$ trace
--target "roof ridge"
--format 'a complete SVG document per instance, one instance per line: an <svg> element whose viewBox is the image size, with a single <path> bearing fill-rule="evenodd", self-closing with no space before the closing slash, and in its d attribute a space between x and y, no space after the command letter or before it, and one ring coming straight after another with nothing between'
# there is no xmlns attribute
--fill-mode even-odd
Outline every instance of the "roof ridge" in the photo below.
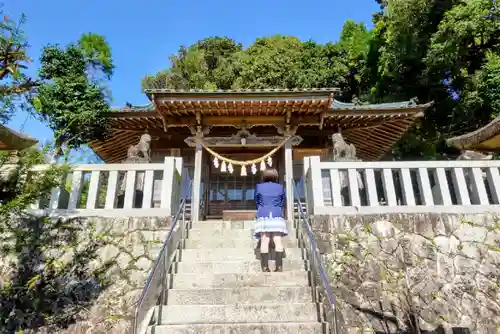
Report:
<svg viewBox="0 0 500 334"><path fill-rule="evenodd" d="M333 99L331 103L331 108L335 110L336 109L366 110L369 109L401 109L414 107L423 108L427 108L431 106L433 102L422 104L418 104L415 99L411 99L406 101L395 102L375 103L353 102L343 102L336 99Z"/></svg>
<svg viewBox="0 0 500 334"><path fill-rule="evenodd" d="M144 93L254 93L277 92L329 92L340 91L340 88L329 87L331 88L280 88L258 89L218 89L214 90L194 89L144 89Z"/></svg>

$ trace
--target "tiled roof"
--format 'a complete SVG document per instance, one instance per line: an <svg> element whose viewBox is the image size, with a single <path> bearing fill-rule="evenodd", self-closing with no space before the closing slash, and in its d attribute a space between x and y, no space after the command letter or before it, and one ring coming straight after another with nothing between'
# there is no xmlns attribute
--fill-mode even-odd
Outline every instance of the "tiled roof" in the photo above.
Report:
<svg viewBox="0 0 500 334"><path fill-rule="evenodd" d="M135 112L150 111L154 111L155 109L152 103L148 103L150 104L140 105L134 106L134 105L126 107L112 107L111 110L113 112L121 112L119 111L128 112Z"/></svg>
<svg viewBox="0 0 500 334"><path fill-rule="evenodd" d="M254 93L258 94L263 93L291 93L295 92L299 93L318 92L328 93L331 92L337 92L341 91L337 88L305 88L283 89L279 89L246 89L224 90L205 90L191 89L187 90L177 89L147 89L143 91L147 94L167 93L194 94L198 93L201 94L250 94Z"/></svg>
<svg viewBox="0 0 500 334"><path fill-rule="evenodd" d="M500 116L494 119L489 123L482 127L474 131L454 137L450 138L446 140L447 145L455 147L461 149L474 149L476 148L481 149L482 143L496 136L500 135ZM499 147L494 147L495 151L499 149Z"/></svg>
<svg viewBox="0 0 500 334"><path fill-rule="evenodd" d="M297 93L301 94L308 93L330 93L336 90L333 88L321 88L319 89L297 89L293 90L281 89L245 90L172 90L168 89L154 90L148 90L154 94L161 93L186 95L191 94L199 95L212 94L212 97L204 101L209 104L204 105L205 108L212 102L209 109L218 110L224 109L227 106L212 100L214 94L217 95L246 94L251 95L252 93L259 94L263 93L267 94L278 93ZM325 100L325 107L331 110L346 111L362 111L391 110L415 108L425 109L432 105L432 102L419 105L415 99L399 102L374 104L356 103L348 103L339 101L334 99L330 101L326 95L318 100L318 97L313 97L307 98L313 101ZM152 103L143 105L129 106L122 108L112 108L113 112L121 111L124 112L152 112L157 111ZM186 100L175 100L170 107L174 109L177 105L183 110L191 109L196 107L198 101L193 100L188 96ZM227 102L237 104L230 106L234 113L240 105L245 108L249 107L247 99L239 97ZM254 101L249 98L250 106L266 107L266 103L275 103L266 99ZM293 97L283 97L280 101L288 106L293 105L292 101L295 101ZM308 103L297 99L295 104L303 105ZM271 104L270 107L276 108L276 104ZM193 105L189 102L193 101ZM225 99L229 96L224 96Z"/></svg>
<svg viewBox="0 0 500 334"><path fill-rule="evenodd" d="M32 146L36 144L38 140L24 134L11 129L5 126L0 124L0 150L21 150Z"/></svg>
<svg viewBox="0 0 500 334"><path fill-rule="evenodd" d="M331 106L332 110L374 110L378 109L380 110L397 109L401 109L415 107L419 106L423 108L426 108L432 105L432 102L426 104L420 105L414 100L399 102L387 103L373 104L353 103L349 103L341 102L337 100L333 100Z"/></svg>

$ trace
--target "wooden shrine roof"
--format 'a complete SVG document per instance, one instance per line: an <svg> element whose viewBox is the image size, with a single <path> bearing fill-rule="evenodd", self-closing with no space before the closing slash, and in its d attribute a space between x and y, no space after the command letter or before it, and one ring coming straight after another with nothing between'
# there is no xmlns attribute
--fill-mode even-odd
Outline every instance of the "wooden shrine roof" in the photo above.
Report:
<svg viewBox="0 0 500 334"><path fill-rule="evenodd" d="M327 136L341 129L346 140L357 147L360 158L367 160L376 160L386 153L405 132L408 128L431 104L418 104L414 101L378 104L343 103L334 99L339 90L334 88L320 89L287 90L283 89L219 91L145 90L152 104L141 106L132 106L109 113L111 130L106 140L90 142L91 148L106 162L119 162L125 158L128 147L137 143L140 135L148 131L154 138L184 147L183 139L191 134L189 128L199 125L211 127L210 134L224 132L235 133L234 126L244 124L250 127L259 127L259 131L268 131L271 135L276 133L275 125L284 126L285 124L298 126L297 135Z"/></svg>
<svg viewBox="0 0 500 334"><path fill-rule="evenodd" d="M11 129L5 126L0 124L0 151L16 151L25 149L34 145L38 142L38 140L26 135Z"/></svg>
<svg viewBox="0 0 500 334"><path fill-rule="evenodd" d="M450 138L446 140L447 145L461 149L489 152L496 152L500 151L500 116L499 116L486 125L472 132Z"/></svg>

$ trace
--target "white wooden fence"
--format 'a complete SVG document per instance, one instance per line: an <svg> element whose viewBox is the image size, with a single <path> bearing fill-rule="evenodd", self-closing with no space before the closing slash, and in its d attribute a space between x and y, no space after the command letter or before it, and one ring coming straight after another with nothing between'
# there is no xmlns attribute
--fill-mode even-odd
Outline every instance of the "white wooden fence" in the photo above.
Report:
<svg viewBox="0 0 500 334"><path fill-rule="evenodd" d="M182 166L182 158L172 157L166 157L164 163L130 164L87 164L74 166L71 172L62 181L60 187L55 188L46 200L41 200L32 205L31 213L40 214L47 214L51 216L93 216L112 217L169 216L175 213L180 202ZM36 166L35 171L46 168L46 165Z"/></svg>
<svg viewBox="0 0 500 334"><path fill-rule="evenodd" d="M321 162L318 156L304 158L304 173L306 200L309 214L358 214L435 212L436 213L469 213L500 212L500 177L499 173L500 161L496 160L470 161L463 160L453 161L389 161L367 162Z"/></svg>

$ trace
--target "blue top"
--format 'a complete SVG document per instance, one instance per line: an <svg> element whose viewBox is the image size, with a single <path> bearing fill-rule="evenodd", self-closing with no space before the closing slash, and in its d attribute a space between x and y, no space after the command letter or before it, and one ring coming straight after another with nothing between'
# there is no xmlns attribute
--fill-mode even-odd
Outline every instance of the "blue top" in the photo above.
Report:
<svg viewBox="0 0 500 334"><path fill-rule="evenodd" d="M273 182L264 182L256 185L255 194L255 198L257 209L257 218L266 218L272 215L272 217L279 217L283 218L283 208L285 204L286 195L283 186L277 183Z"/></svg>

